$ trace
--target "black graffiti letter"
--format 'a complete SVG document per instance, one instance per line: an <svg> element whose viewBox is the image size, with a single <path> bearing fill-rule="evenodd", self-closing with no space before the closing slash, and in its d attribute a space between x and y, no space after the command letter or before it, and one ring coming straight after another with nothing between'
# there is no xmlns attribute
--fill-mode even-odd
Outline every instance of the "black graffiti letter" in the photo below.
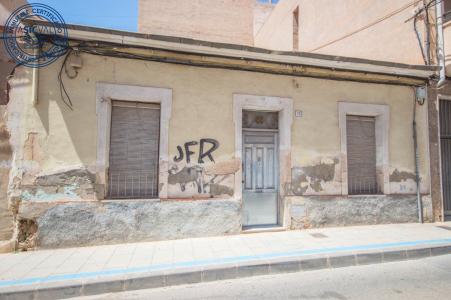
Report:
<svg viewBox="0 0 451 300"><path fill-rule="evenodd" d="M195 141L191 141L189 142L188 142L184 144L186 155L186 159L187 163L190 163L190 158L191 154L194 154L195 152L190 151L189 148L191 146L197 145L199 143Z"/></svg>
<svg viewBox="0 0 451 300"><path fill-rule="evenodd" d="M182 148L179 146L177 146L177 149L179 154L178 158L177 156L174 156L173 160L176 162L182 161L184 156Z"/></svg>
<svg viewBox="0 0 451 300"><path fill-rule="evenodd" d="M214 161L214 160L211 154L214 151L219 147L219 143L217 140L208 138L206 138L200 140L200 151L199 156L198 163L204 163L203 157L208 157L213 163ZM209 150L204 153L204 143L210 143L213 145L212 146Z"/></svg>

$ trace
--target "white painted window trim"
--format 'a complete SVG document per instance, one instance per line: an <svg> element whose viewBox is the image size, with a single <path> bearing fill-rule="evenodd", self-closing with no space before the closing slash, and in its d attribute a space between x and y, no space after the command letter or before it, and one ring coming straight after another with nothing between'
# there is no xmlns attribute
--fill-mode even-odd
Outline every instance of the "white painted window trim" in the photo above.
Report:
<svg viewBox="0 0 451 300"><path fill-rule="evenodd" d="M97 184L104 186L103 197L107 194L107 182L106 182L109 163L110 131L111 123L111 112L112 100L130 101L148 103L156 103L160 104L160 120L159 155L159 199L166 199L168 196L168 168L169 146L169 121L171 117L172 105L172 90L167 88L162 88L106 83L98 82L96 86L96 102L97 124L97 157L96 162Z"/></svg>
<svg viewBox="0 0 451 300"><path fill-rule="evenodd" d="M293 100L289 98L249 95L242 94L233 94L233 117L235 125L235 158L242 162L242 110L273 111L279 112L279 194L283 200L284 185L291 182L291 134L293 119ZM235 176L234 198L242 201L242 168L240 167ZM286 225L288 212L284 210L284 203L279 203L279 221Z"/></svg>
<svg viewBox="0 0 451 300"><path fill-rule="evenodd" d="M339 124L341 139L341 169L342 191L342 195L348 195L348 174L347 161L346 116L351 115L370 116L375 117L376 143L376 163L378 182L381 186L383 194L390 194L389 173L389 122L390 118L388 105L359 103L343 102L338 102L339 120Z"/></svg>

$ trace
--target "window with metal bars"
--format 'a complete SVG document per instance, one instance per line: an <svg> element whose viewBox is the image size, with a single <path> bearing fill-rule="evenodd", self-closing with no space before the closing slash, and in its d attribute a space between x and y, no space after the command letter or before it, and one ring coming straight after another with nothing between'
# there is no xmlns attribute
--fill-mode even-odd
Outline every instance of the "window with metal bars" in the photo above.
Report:
<svg viewBox="0 0 451 300"><path fill-rule="evenodd" d="M348 194L350 195L373 194L377 194L381 192L377 182L376 163L376 149L375 126L375 117L360 116L348 115L346 119L347 156L348 182Z"/></svg>
<svg viewBox="0 0 451 300"><path fill-rule="evenodd" d="M108 179L108 197L114 199L121 199L154 198L158 197L159 128L160 118L160 106L157 104L152 104L122 101L113 101L112 105L109 160Z"/></svg>

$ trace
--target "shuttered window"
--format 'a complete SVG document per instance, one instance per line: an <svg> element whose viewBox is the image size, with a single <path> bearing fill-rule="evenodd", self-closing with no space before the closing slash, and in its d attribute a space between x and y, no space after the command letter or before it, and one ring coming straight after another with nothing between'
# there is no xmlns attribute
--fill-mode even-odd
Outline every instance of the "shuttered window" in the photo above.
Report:
<svg viewBox="0 0 451 300"><path fill-rule="evenodd" d="M375 127L375 117L357 116L348 115L346 124L347 136L347 154L348 176L348 192L350 195L363 194L375 194L379 193L376 172L376 150Z"/></svg>
<svg viewBox="0 0 451 300"><path fill-rule="evenodd" d="M445 216L451 215L451 101L447 100L440 100L439 104L440 120L440 135L441 157L441 167L442 171L441 175L442 183L443 200Z"/></svg>
<svg viewBox="0 0 451 300"><path fill-rule="evenodd" d="M112 109L111 122L109 163L109 186L108 190L109 198L154 198L158 197L158 167L159 131L160 109L159 105L153 104L138 103L121 101L113 101Z"/></svg>

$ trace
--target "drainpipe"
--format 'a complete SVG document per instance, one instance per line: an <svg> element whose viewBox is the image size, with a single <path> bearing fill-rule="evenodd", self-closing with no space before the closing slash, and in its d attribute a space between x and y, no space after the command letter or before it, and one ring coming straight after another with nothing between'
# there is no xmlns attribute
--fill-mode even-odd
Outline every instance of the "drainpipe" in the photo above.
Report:
<svg viewBox="0 0 451 300"><path fill-rule="evenodd" d="M436 19L437 43L436 48L437 46L437 60L439 67L440 65L439 76L439 82L437 83L437 87L441 86L445 83L446 79L445 68L444 42L443 33L443 17L442 6L440 2L439 2L435 5L436 13Z"/></svg>
<svg viewBox="0 0 451 300"><path fill-rule="evenodd" d="M431 63L430 43L430 31L429 13L429 9L427 4L427 0L423 0L423 7L425 10L425 18L426 36L426 52L427 64L430 65Z"/></svg>
<svg viewBox="0 0 451 300"><path fill-rule="evenodd" d="M418 142L417 137L416 118L416 114L417 94L418 88L413 88L414 92L413 113L413 124L412 122L413 130L413 137L414 149L415 171L415 178L417 189L417 198L418 214L419 222L423 224L423 208L420 190L420 186L419 165L419 159Z"/></svg>
<svg viewBox="0 0 451 300"><path fill-rule="evenodd" d="M33 67L32 70L32 95L31 97L32 101L32 105L35 106L37 105L38 99L38 67Z"/></svg>
<svg viewBox="0 0 451 300"><path fill-rule="evenodd" d="M38 66L34 66L32 69L32 95L31 97L33 106L36 106L38 101L38 79L39 75L38 70ZM36 46L33 50L33 54L38 60L39 58L40 52L40 48ZM33 34L35 33L29 33L32 38L37 40L37 37Z"/></svg>

